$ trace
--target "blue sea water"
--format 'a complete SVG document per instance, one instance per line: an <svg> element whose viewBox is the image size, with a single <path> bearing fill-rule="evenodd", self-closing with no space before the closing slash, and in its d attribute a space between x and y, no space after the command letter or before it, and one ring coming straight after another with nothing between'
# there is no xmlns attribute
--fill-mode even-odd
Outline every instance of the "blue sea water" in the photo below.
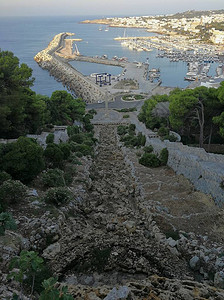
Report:
<svg viewBox="0 0 224 300"><path fill-rule="evenodd" d="M120 42L112 40L114 37L123 36L124 32L124 28L109 28L109 31L104 31L105 25L102 31L99 31L99 25L95 24L81 24L80 21L91 18L87 16L63 17L59 17L4 17L0 18L0 49L12 51L19 59L21 63L25 63L33 69L33 76L35 79L33 90L38 93L50 96L53 91L64 89L61 83L57 82L47 71L40 68L33 58L38 52L45 48L53 37L60 32L74 32L76 38L82 38L83 42L77 42L78 48L81 54L93 56L97 55L100 56L106 54L110 59L114 56L122 57L126 57L131 61L136 61L145 62L148 57L149 59L150 68L160 68L161 72L162 85L166 86L185 87L189 84L183 80L187 70L187 65L183 62L171 62L166 58L156 58L157 50L149 52L138 52L130 50L121 46ZM109 72L115 75L120 73L121 69L112 66L98 65L80 62L76 63L72 62L75 67L86 75L96 72ZM144 36L153 35L153 33L149 33L142 29L127 28L126 35L131 36ZM97 18L101 16L90 17Z"/></svg>

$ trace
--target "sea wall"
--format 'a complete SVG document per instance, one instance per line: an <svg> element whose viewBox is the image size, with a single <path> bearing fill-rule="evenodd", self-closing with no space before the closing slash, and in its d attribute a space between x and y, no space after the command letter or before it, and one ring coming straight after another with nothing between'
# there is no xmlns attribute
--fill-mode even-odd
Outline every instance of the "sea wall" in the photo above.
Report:
<svg viewBox="0 0 224 300"><path fill-rule="evenodd" d="M54 37L54 38L50 43L47 48L38 53L33 59L44 69L46 69L51 73L49 74L53 76L71 91L75 93L76 96L81 97L85 101L89 103L95 103L99 101L99 100L103 101L107 99L110 100L111 97L109 93L103 91L93 82L89 79L84 76L55 53L62 45L64 38L72 33L60 33Z"/></svg>

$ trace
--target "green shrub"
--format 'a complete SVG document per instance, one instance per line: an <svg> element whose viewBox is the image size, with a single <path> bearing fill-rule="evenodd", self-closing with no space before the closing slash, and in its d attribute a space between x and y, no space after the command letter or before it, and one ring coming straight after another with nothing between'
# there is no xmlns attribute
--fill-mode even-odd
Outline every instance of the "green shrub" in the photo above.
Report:
<svg viewBox="0 0 224 300"><path fill-rule="evenodd" d="M149 145L150 146L145 146L143 149L145 153L149 153L153 152L153 146Z"/></svg>
<svg viewBox="0 0 224 300"><path fill-rule="evenodd" d="M94 127L90 122L89 123L85 123L85 127L84 125L86 131L91 132L89 131L93 131Z"/></svg>
<svg viewBox="0 0 224 300"><path fill-rule="evenodd" d="M128 118L131 117L127 114L124 114L123 117L124 118Z"/></svg>
<svg viewBox="0 0 224 300"><path fill-rule="evenodd" d="M73 145L73 151L76 152L81 152L84 156L91 155L93 154L93 150L92 147L84 144L76 144L78 145Z"/></svg>
<svg viewBox="0 0 224 300"><path fill-rule="evenodd" d="M137 94L138 95L134 95L134 97L136 100L140 100L146 98L144 96Z"/></svg>
<svg viewBox="0 0 224 300"><path fill-rule="evenodd" d="M87 112L92 115L97 114L97 111L94 109L92 109Z"/></svg>
<svg viewBox="0 0 224 300"><path fill-rule="evenodd" d="M53 169L50 169L46 171L46 172L42 174L41 178L43 183L45 187L52 187L65 186L64 171L61 170L57 168Z"/></svg>
<svg viewBox="0 0 224 300"><path fill-rule="evenodd" d="M156 155L152 153L144 153L140 159L139 158L139 163L147 167L159 167L160 165L160 161Z"/></svg>
<svg viewBox="0 0 224 300"><path fill-rule="evenodd" d="M168 148L163 148L160 153L159 158L161 162L161 165L166 165L168 160L169 153L167 149Z"/></svg>
<svg viewBox="0 0 224 300"><path fill-rule="evenodd" d="M71 199L71 194L69 190L67 188L63 187L59 187L55 188L50 188L47 192L44 198L45 202L53 204L57 206L59 206L67 202Z"/></svg>
<svg viewBox="0 0 224 300"><path fill-rule="evenodd" d="M146 142L146 138L145 135L143 135L140 131L137 136L138 142L138 146L144 146Z"/></svg>
<svg viewBox="0 0 224 300"><path fill-rule="evenodd" d="M68 293L68 288L64 286L60 288L58 288L57 279L52 277L51 277L48 279L43 281L42 285L44 290L42 291L40 295L39 300L51 300L49 299L58 300L74 300L73 296Z"/></svg>
<svg viewBox="0 0 224 300"><path fill-rule="evenodd" d="M75 156L79 158L83 157L84 156L83 153L78 151L79 152L75 152Z"/></svg>
<svg viewBox="0 0 224 300"><path fill-rule="evenodd" d="M91 146L96 142L96 140L91 133L78 133L80 134L75 134L70 137L70 144L73 143L79 144L83 144ZM73 152L73 149L72 150Z"/></svg>
<svg viewBox="0 0 224 300"><path fill-rule="evenodd" d="M131 107L133 108L125 108L118 110L120 109L115 109L116 111L121 112L132 112L137 111L136 107Z"/></svg>
<svg viewBox="0 0 224 300"><path fill-rule="evenodd" d="M60 150L63 152L64 160L67 160L69 158L71 151L71 147L69 143L61 143L58 145Z"/></svg>
<svg viewBox="0 0 224 300"><path fill-rule="evenodd" d="M162 140L169 140L171 142L176 142L177 141L177 137L176 137L173 135L166 135L162 137Z"/></svg>
<svg viewBox="0 0 224 300"><path fill-rule="evenodd" d="M133 138L133 135L128 135L130 134L126 135L123 135L120 140L123 142L127 142Z"/></svg>
<svg viewBox="0 0 224 300"><path fill-rule="evenodd" d="M128 128L129 134L131 132L135 132L136 126L135 124L130 124Z"/></svg>
<svg viewBox="0 0 224 300"><path fill-rule="evenodd" d="M11 175L4 171L0 172L0 185L4 182L10 179L12 179Z"/></svg>
<svg viewBox="0 0 224 300"><path fill-rule="evenodd" d="M158 130L158 135L162 137L168 135L169 135L169 129L164 127L160 127Z"/></svg>
<svg viewBox="0 0 224 300"><path fill-rule="evenodd" d="M64 154L61 150L59 146L55 144L48 144L45 150L44 151L44 155L46 159L49 164L56 167L60 165L64 158Z"/></svg>
<svg viewBox="0 0 224 300"><path fill-rule="evenodd" d="M93 118L93 115L88 113L84 116L83 120L84 124L84 126L85 130L89 132L93 130L94 128L94 126L92 125L90 120Z"/></svg>
<svg viewBox="0 0 224 300"><path fill-rule="evenodd" d="M82 133L77 133L79 134L75 134L71 135L69 140L70 142L74 142L80 144L82 144L83 143L85 139L85 135Z"/></svg>
<svg viewBox="0 0 224 300"><path fill-rule="evenodd" d="M69 137L70 137L75 134L78 134L80 131L79 127L74 125L75 126L68 126L67 129L67 133Z"/></svg>
<svg viewBox="0 0 224 300"><path fill-rule="evenodd" d="M77 153L72 153L69 159L69 162L75 165L82 165L82 164L78 158L79 157L75 154ZM83 156L81 152L80 155L81 153L81 158Z"/></svg>
<svg viewBox="0 0 224 300"><path fill-rule="evenodd" d="M130 135L126 137L128 137L128 138L124 143L125 146L129 146L133 147L138 146L138 138L136 136L132 136Z"/></svg>
<svg viewBox="0 0 224 300"><path fill-rule="evenodd" d="M7 212L3 212L1 213L0 214L0 236L5 234L5 231L6 229L11 230L16 230L17 227L14 219L13 218L12 214Z"/></svg>
<svg viewBox="0 0 224 300"><path fill-rule="evenodd" d="M127 133L128 131L128 127L123 125L119 125L117 128L117 132L119 135L123 135Z"/></svg>
<svg viewBox="0 0 224 300"><path fill-rule="evenodd" d="M21 295L22 297L16 298L19 299L24 298L22 294L24 281L28 280L32 283L29 285L25 284L30 293L30 298L34 298L32 296L34 289L35 282L35 278L37 273L42 270L43 266L43 262L44 262L42 258L37 255L39 254L33 251L28 251L22 250L19 257L13 257L10 263L9 267L11 271L9 275L8 274L8 278L12 278L20 284L21 291Z"/></svg>
<svg viewBox="0 0 224 300"><path fill-rule="evenodd" d="M0 205L4 208L6 208L9 204L13 204L18 202L25 197L26 193L27 187L20 182L21 181L13 180L8 180L4 182L3 183L0 187Z"/></svg>
<svg viewBox="0 0 224 300"><path fill-rule="evenodd" d="M46 144L54 143L54 134L53 133L49 133L47 137L46 138Z"/></svg>
<svg viewBox="0 0 224 300"><path fill-rule="evenodd" d="M39 294L40 294L43 290L42 282L47 279L51 277L52 275L52 273L48 266L43 265L40 270L37 270L35 274L35 279L34 286L33 290ZM28 276L24 281L24 284L27 289L29 289L32 285L33 278L32 276Z"/></svg>
<svg viewBox="0 0 224 300"><path fill-rule="evenodd" d="M1 165L3 170L12 176L13 179L21 180L23 182L28 182L35 178L37 174L39 174L44 168L43 149L32 139L24 137L20 137L17 142L6 145L4 151L4 155L1 157L2 161Z"/></svg>

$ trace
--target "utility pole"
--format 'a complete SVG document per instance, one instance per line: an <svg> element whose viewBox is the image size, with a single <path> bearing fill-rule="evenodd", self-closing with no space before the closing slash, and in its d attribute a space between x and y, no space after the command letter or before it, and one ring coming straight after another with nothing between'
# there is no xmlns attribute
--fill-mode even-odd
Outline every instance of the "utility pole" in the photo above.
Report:
<svg viewBox="0 0 224 300"><path fill-rule="evenodd" d="M108 103L108 92L106 93L105 104L105 117L108 117L109 116Z"/></svg>

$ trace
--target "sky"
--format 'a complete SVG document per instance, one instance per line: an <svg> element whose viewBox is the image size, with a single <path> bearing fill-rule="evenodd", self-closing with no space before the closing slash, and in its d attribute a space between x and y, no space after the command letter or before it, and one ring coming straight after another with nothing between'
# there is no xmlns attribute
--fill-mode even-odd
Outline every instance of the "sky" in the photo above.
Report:
<svg viewBox="0 0 224 300"><path fill-rule="evenodd" d="M224 9L224 0L170 0L0 0L0 16L51 16L80 15L82 16L93 15L111 16L118 15L116 16L143 15L170 14L178 12L182 12L188 10L207 10Z"/></svg>

